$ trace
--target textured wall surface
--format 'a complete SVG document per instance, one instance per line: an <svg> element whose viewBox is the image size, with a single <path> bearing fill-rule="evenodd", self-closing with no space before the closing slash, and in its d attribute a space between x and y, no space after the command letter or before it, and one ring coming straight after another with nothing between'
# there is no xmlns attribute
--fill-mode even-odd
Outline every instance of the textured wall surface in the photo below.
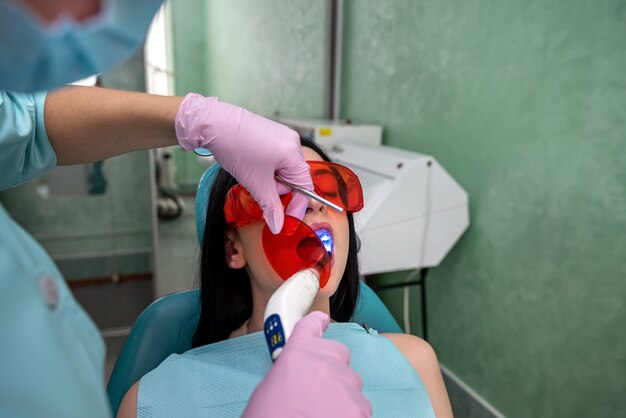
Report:
<svg viewBox="0 0 626 418"><path fill-rule="evenodd" d="M205 19L206 1L202 0L179 0L170 2L169 7L173 46L172 46L176 92L179 96L191 92L202 94L207 94L207 57L206 53L207 45L207 23Z"/></svg>
<svg viewBox="0 0 626 418"><path fill-rule="evenodd" d="M346 21L342 116L384 125L386 144L434 155L470 193L471 223L470 229L440 266L431 272L429 287L430 334L441 361L504 414L517 417L612 417L626 414L626 346L624 301L626 292L626 67L626 9L625 1L531 1L503 2L484 0L458 1L371 1L346 1ZM395 313L401 313L401 291L390 291L383 295ZM412 322L419 334L419 292L413 289Z"/></svg>
<svg viewBox="0 0 626 418"><path fill-rule="evenodd" d="M170 16L174 79L175 83L175 94L183 96L191 91L199 94L208 95L207 57L207 23L205 18L207 1L202 0L179 0L170 2L169 6ZM181 191L193 193L201 176L204 171L205 167L197 161L194 155L179 148L173 150L173 155L176 166L176 181Z"/></svg>
<svg viewBox="0 0 626 418"><path fill-rule="evenodd" d="M255 112L268 116L279 114L283 116L321 117L324 111L325 83L326 1L288 1L275 0L259 2L254 0L215 0L208 2L200 0L183 0L172 2L172 20L175 68L176 94L183 95L191 91L217 97L221 100L245 107ZM194 155L179 150L174 153L178 169L177 180L183 191L193 191L205 167L198 163Z"/></svg>
<svg viewBox="0 0 626 418"><path fill-rule="evenodd" d="M324 72L325 22L326 10L324 1L287 1L275 0L259 2L254 0L220 0L207 3L206 25L208 40L208 84L210 94L230 102L247 107L253 111L271 116L277 111L284 116L321 117L323 112L324 92Z"/></svg>

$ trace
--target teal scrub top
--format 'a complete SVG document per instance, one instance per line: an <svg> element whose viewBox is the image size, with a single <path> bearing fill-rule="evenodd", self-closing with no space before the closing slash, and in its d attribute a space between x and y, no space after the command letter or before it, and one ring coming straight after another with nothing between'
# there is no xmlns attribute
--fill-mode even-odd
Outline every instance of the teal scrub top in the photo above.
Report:
<svg viewBox="0 0 626 418"><path fill-rule="evenodd" d="M112 416L105 393L104 370L104 342L95 325L73 297L56 266L40 245L12 220L4 208L0 204L0 417L24 418L43 417L91 417L95 418ZM43 117L45 94L19 94L0 91L0 190L23 183L42 174L56 165L56 156L46 134Z"/></svg>

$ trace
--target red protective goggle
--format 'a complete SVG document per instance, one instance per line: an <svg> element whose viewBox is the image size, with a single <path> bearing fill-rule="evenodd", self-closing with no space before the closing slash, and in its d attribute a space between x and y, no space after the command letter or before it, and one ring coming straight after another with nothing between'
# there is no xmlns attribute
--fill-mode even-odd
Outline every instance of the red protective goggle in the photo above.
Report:
<svg viewBox="0 0 626 418"><path fill-rule="evenodd" d="M324 287L330 275L330 266L328 253L316 233L307 224L293 217L285 216L284 228L277 234L273 234L266 224L263 230L262 239L264 250L270 264L282 279L286 280L297 272L307 268L316 268L320 274L320 286ZM310 167L315 193L351 213L359 211L363 206L363 196L361 184L356 174L346 167L338 164L321 161L307 161ZM247 190L239 184L232 187L228 192L225 203L224 211L228 228L240 227L250 223L263 220L263 212ZM292 192L281 196L283 207L287 207L292 198Z"/></svg>

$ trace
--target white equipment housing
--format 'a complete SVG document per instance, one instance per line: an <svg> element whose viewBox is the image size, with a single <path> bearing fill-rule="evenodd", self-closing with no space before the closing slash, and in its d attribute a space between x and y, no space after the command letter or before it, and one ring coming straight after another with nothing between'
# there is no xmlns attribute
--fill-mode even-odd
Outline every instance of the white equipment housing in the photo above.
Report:
<svg viewBox="0 0 626 418"><path fill-rule="evenodd" d="M349 121L321 119L287 119L281 118L277 121L286 125L293 129L302 136L324 147L330 147L347 142L353 142L361 144L378 145L382 145L382 127L378 125L355 123Z"/></svg>
<svg viewBox="0 0 626 418"><path fill-rule="evenodd" d="M363 209L355 215L355 226L361 242L360 263L361 275L437 266L469 226L468 196L464 189L454 180L432 156L401 150L386 146L370 146L344 142L329 149L334 160L351 168L359 177L363 187L365 204Z"/></svg>

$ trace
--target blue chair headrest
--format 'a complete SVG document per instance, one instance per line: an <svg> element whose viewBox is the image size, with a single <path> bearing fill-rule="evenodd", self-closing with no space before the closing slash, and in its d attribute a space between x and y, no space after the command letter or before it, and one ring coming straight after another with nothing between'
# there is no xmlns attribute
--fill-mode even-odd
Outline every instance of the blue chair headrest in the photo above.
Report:
<svg viewBox="0 0 626 418"><path fill-rule="evenodd" d="M196 219L197 233L200 245L202 245L206 218L206 213L210 196L210 192L212 188L215 179L221 167L216 163L207 169L203 174L198 185L196 197Z"/></svg>

